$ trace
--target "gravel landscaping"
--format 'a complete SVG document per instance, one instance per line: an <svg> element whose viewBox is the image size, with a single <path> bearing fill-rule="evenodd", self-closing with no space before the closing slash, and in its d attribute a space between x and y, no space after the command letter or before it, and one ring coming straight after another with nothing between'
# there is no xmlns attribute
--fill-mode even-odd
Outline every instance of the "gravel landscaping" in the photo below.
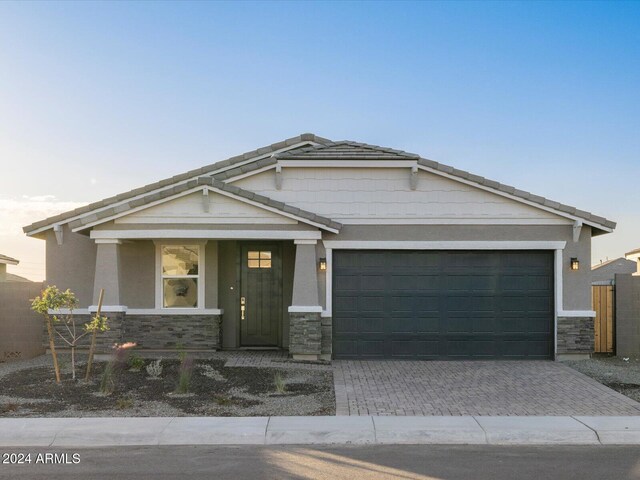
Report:
<svg viewBox="0 0 640 480"><path fill-rule="evenodd" d="M72 380L68 356L61 355L62 383L56 385L50 356L44 356L29 360L0 364L0 417L75 417L98 416L228 416L335 415L335 403L332 372L326 369L311 369L291 363L283 363L275 367L227 366L227 359L220 357L193 360L192 376L187 393L176 393L180 369L180 360L173 358L162 358L162 372L158 379L151 379L145 368L154 359L144 359L145 367L135 371L126 366L116 369L113 378L113 391L107 395L101 392L101 382L107 362L94 363L94 374L89 382ZM86 365L81 361L77 375L83 379Z"/></svg>
<svg viewBox="0 0 640 480"><path fill-rule="evenodd" d="M627 360L617 357L596 357L588 360L574 361L568 361L564 363L574 369L592 378L606 386L636 401L640 402L640 358L630 358Z"/></svg>

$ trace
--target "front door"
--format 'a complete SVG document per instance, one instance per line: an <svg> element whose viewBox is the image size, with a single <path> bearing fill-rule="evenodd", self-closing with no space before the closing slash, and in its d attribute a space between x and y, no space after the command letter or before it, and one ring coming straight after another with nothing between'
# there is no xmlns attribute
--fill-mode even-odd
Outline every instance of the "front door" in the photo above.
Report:
<svg viewBox="0 0 640 480"><path fill-rule="evenodd" d="M247 243L242 245L241 251L240 326L240 345L245 346L278 346L279 326L282 319L281 300L282 295L281 254L279 245L271 243Z"/></svg>

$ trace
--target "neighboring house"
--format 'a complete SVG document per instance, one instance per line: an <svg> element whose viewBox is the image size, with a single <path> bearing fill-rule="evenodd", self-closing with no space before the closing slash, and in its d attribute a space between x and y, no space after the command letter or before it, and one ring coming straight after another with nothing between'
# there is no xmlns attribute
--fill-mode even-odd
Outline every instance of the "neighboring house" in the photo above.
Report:
<svg viewBox="0 0 640 480"><path fill-rule="evenodd" d="M46 241L47 283L76 291L84 314L95 310L100 288L106 289L103 310L112 318L108 341L133 340L150 349L186 348L207 350L264 347L286 348L294 358L507 359L551 359L573 354L583 356L593 351L590 256L592 236L612 232L615 222L403 151L347 141L333 142L309 133L287 140L127 192L27 226L25 233Z"/></svg>
<svg viewBox="0 0 640 480"><path fill-rule="evenodd" d="M635 275L640 275L640 248L633 250L625 254L625 258L626 260L635 262L636 266L636 270L628 273L631 273Z"/></svg>
<svg viewBox="0 0 640 480"><path fill-rule="evenodd" d="M592 284L613 284L616 274L628 274L636 272L636 262L627 259L623 257L620 257L615 259L606 261L592 267Z"/></svg>
<svg viewBox="0 0 640 480"><path fill-rule="evenodd" d="M18 265L20 260L1 254L0 255L0 282L30 282L30 280L20 276L13 274L7 272L7 265Z"/></svg>

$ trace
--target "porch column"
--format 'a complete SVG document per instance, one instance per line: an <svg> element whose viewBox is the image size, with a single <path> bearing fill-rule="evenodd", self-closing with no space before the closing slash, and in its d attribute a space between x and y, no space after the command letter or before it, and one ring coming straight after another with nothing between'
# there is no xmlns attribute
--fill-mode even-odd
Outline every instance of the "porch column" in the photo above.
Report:
<svg viewBox="0 0 640 480"><path fill-rule="evenodd" d="M316 240L295 240L296 252L293 285L292 305L288 308L290 319L289 346L289 352L295 360L318 360L321 353L321 316L322 308L319 303L318 294L318 279L316 261Z"/></svg>
<svg viewBox="0 0 640 480"><path fill-rule="evenodd" d="M94 285L93 304L97 305L99 298L100 290L104 289L103 307L121 306L120 285L120 248L121 240L112 239L96 239L97 249Z"/></svg>

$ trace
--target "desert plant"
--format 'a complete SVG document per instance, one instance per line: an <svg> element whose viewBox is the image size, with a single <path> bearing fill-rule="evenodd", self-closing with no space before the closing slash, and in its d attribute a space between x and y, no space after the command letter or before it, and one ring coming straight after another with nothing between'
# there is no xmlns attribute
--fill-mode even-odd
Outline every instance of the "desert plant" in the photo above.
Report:
<svg viewBox="0 0 640 480"><path fill-rule="evenodd" d="M146 366L146 369L147 373L151 379L159 379L162 373L163 369L163 367L161 363L162 359L159 359L153 362L152 362Z"/></svg>
<svg viewBox="0 0 640 480"><path fill-rule="evenodd" d="M143 368L145 367L145 360L141 357L139 355L133 354L128 358L128 365L130 370L135 371L139 371Z"/></svg>
<svg viewBox="0 0 640 480"><path fill-rule="evenodd" d="M274 382L275 388L277 393L282 394L286 393L286 384L284 379L281 373L277 372L274 376Z"/></svg>
<svg viewBox="0 0 640 480"><path fill-rule="evenodd" d="M129 350L137 345L131 341L123 344L115 344L113 347L113 352L109 361L106 366L101 378L100 391L106 395L113 393L115 389L115 377L117 372L124 369L128 362Z"/></svg>
<svg viewBox="0 0 640 480"><path fill-rule="evenodd" d="M176 388L176 393L181 394L185 394L189 392L190 386L193 370L193 359L185 354L180 364L178 378L178 384Z"/></svg>
<svg viewBox="0 0 640 480"><path fill-rule="evenodd" d="M214 400L218 405L223 406L229 405L233 404L233 399L228 396L221 394L219 394L214 396Z"/></svg>
<svg viewBox="0 0 640 480"><path fill-rule="evenodd" d="M120 398L116 400L116 406L119 410L123 410L128 409L132 407L134 402L133 399L129 397L124 397L126 398Z"/></svg>

